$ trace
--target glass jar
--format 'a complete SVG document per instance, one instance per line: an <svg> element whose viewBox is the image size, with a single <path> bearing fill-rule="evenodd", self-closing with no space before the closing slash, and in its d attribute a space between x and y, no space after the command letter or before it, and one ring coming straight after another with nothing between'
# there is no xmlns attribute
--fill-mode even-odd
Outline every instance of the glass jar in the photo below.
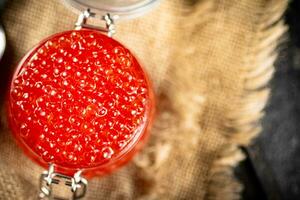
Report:
<svg viewBox="0 0 300 200"><path fill-rule="evenodd" d="M86 188L86 181L81 175L88 178L104 175L113 171L128 162L143 145L148 136L154 111L154 96L152 86L147 75L131 51L111 37L115 32L115 19L128 19L142 14L153 7L158 2L153 0L134 0L130 1L118 0L114 1L100 0L67 0L63 2L77 12L82 11L75 25L75 29L55 34L43 40L28 52L18 64L12 79L9 91L7 108L9 123L17 142L27 155L43 167L50 169L41 175L41 192L40 196L45 197L52 195L50 186L54 183L58 184L60 179L67 179L70 183L75 196L82 196L84 192L76 192L76 188ZM105 28L87 24L87 20L91 17L99 18L105 22Z"/></svg>

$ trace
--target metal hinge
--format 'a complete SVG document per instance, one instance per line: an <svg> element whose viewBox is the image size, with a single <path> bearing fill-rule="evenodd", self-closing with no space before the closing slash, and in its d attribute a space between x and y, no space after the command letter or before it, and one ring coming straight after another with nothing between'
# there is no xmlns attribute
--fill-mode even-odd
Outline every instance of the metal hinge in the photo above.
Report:
<svg viewBox="0 0 300 200"><path fill-rule="evenodd" d="M105 25L107 26L103 27L87 24L87 19L91 17L95 17L97 15L89 10L91 9L88 9L86 10L80 14L75 25L75 29L78 30L82 28L86 28L95 29L104 32L106 32L109 37L111 37L116 33L114 21L115 20L113 19L117 17L113 17L108 13L106 15L102 16L102 20L105 20Z"/></svg>
<svg viewBox="0 0 300 200"><path fill-rule="evenodd" d="M64 200L75 200L83 198L85 196L87 188L87 180L82 177L81 176L81 171L76 172L73 177L64 175L59 173L56 173L53 165L52 163L49 167L48 171L43 172L40 177L40 188L39 199L42 200L51 200L55 199Z"/></svg>

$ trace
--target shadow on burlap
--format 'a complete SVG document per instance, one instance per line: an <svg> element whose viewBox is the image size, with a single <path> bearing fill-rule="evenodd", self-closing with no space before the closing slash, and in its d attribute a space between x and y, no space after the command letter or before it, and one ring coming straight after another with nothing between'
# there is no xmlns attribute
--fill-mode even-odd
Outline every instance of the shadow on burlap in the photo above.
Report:
<svg viewBox="0 0 300 200"><path fill-rule="evenodd" d="M287 1L247 0L238 1L198 0L162 0L159 6L146 15L133 20L118 22L116 38L134 52L148 72L154 85L157 99L157 114L150 140L144 150L130 163L125 167L110 175L90 180L87 199L239 199L242 187L234 178L232 169L244 156L238 149L238 145L247 145L260 130L259 120L263 115L263 110L270 91L265 87L272 75L278 40L286 28L280 19L287 5ZM48 1L44 0L10 0L3 16L10 52L9 58L11 63L8 71L12 71L17 61L35 44L48 35L72 28L77 16L70 8L66 8L59 0ZM7 127L3 108L0 138L0 199L35 199L38 189L38 180L42 169L26 157L14 143ZM5 80L4 73L0 76Z"/></svg>

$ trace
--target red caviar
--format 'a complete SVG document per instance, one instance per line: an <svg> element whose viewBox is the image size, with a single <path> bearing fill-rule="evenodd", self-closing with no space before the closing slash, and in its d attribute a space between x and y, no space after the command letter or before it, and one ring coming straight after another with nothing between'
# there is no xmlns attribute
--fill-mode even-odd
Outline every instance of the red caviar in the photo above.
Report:
<svg viewBox="0 0 300 200"><path fill-rule="evenodd" d="M116 41L96 31L84 29L83 30L63 32L50 37L29 52L20 63L13 78L10 89L8 106L10 126L18 142L29 155L45 167L50 163L55 164L61 172L68 173L81 169L88 171L92 169L93 174L102 174L112 170L130 159L147 133L147 128L151 120L153 102L152 89L145 74L140 65L130 51Z"/></svg>

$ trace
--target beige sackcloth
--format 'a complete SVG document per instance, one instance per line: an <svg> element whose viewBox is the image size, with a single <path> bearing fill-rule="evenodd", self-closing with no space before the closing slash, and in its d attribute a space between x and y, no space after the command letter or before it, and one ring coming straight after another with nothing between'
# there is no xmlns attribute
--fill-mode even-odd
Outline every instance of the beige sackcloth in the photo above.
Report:
<svg viewBox="0 0 300 200"><path fill-rule="evenodd" d="M149 73L155 89L157 105L156 117L149 141L144 149L126 166L110 175L90 180L86 199L144 199L148 200L181 199L239 199L243 187L234 176L233 169L244 156L239 149L239 146L247 145L260 130L259 121L263 115L263 111L269 95L269 90L266 86L272 76L274 69L273 64L276 57L276 47L280 37L286 30L281 18L287 6L287 1L281 0L161 0L160 4L153 10L138 18L117 22L115 38L132 50ZM9 0L2 20L6 29L10 61L9 70L13 71L16 63L31 47L47 36L65 30L72 29L78 15L59 0ZM6 124L4 102L1 103L3 107L0 136L0 199L8 200L33 199L37 197L39 176L43 169L24 155L14 142ZM91 23L100 23L96 20Z"/></svg>

